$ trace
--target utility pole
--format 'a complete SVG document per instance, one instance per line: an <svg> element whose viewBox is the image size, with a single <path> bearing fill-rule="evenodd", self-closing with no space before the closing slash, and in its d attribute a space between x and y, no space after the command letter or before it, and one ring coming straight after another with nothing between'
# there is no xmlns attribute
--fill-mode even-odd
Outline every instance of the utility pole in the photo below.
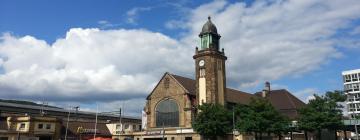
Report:
<svg viewBox="0 0 360 140"><path fill-rule="evenodd" d="M232 114L233 128L233 139L235 139L235 119L234 106L232 108Z"/></svg>
<svg viewBox="0 0 360 140"><path fill-rule="evenodd" d="M122 132L122 110L120 106L119 113L119 121L120 129Z"/></svg>
<svg viewBox="0 0 360 140"><path fill-rule="evenodd" d="M359 120L355 119L355 128L356 136L356 140L359 140L358 132L357 127L358 121Z"/></svg>
<svg viewBox="0 0 360 140"><path fill-rule="evenodd" d="M42 103L40 111L40 116L43 116L47 113L44 111L45 109L44 110L45 106L49 105L48 104L48 103L43 100Z"/></svg>
<svg viewBox="0 0 360 140"><path fill-rule="evenodd" d="M75 112L75 120L79 119L78 118L78 113L80 106L76 106L75 108L74 106Z"/></svg>
<svg viewBox="0 0 360 140"><path fill-rule="evenodd" d="M20 131L18 129L17 140L20 140Z"/></svg>
<svg viewBox="0 0 360 140"><path fill-rule="evenodd" d="M71 107L69 107L69 109L67 119L66 127L65 138L63 139L67 140L68 128L69 123L70 113Z"/></svg>
<svg viewBox="0 0 360 140"><path fill-rule="evenodd" d="M119 111L119 133L120 131L119 135L119 139L120 139L120 135L121 135L123 130L122 119L122 110L120 106Z"/></svg>
<svg viewBox="0 0 360 140"><path fill-rule="evenodd" d="M98 104L96 104L97 106L96 114L95 118L96 116L95 121L95 126L94 129L95 127L94 134L94 140L96 140L97 126L98 110Z"/></svg>

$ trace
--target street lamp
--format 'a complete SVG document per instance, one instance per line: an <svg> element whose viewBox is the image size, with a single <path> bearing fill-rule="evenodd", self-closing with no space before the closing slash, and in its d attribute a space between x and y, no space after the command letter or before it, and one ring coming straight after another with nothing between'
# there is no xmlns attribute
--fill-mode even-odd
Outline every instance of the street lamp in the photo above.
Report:
<svg viewBox="0 0 360 140"><path fill-rule="evenodd" d="M69 108L68 113L67 120L65 134L65 138L63 139L67 140L68 127L69 123L70 114L70 110Z"/></svg>
<svg viewBox="0 0 360 140"><path fill-rule="evenodd" d="M69 106L69 108L68 113L66 126L65 137L64 139L67 140L68 130L69 121L70 117L70 113L71 109L76 109L76 114L77 112L80 107L79 106L73 107Z"/></svg>
<svg viewBox="0 0 360 140"><path fill-rule="evenodd" d="M235 119L234 106L232 106L232 116L233 130L233 139L235 140Z"/></svg>
<svg viewBox="0 0 360 140"><path fill-rule="evenodd" d="M355 130L356 136L356 140L359 140L359 138L358 134L359 136L357 128L358 121L359 120L355 119L355 124L354 122L355 126Z"/></svg>

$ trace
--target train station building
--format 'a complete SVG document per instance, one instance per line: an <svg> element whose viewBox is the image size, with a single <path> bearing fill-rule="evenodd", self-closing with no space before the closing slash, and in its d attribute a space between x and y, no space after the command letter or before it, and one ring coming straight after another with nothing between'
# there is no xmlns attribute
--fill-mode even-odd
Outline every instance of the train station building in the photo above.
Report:
<svg viewBox="0 0 360 140"><path fill-rule="evenodd" d="M267 98L278 111L294 120L298 115L297 109L306 105L303 102L285 89L271 90L269 81L265 83L264 90L253 94L226 87L226 77L231 75L226 75L226 63L227 57L223 48L221 48L220 40L221 36L218 34L217 29L209 17L207 22L203 26L199 36L201 42L199 48L195 48L195 53L193 57L195 65L195 77L189 78L167 72L163 75L158 83L146 99L147 101L144 110L145 129L141 132L134 133L134 140L159 140L163 139L170 140L200 140L201 136L192 129L192 122L197 111L195 108L203 103L214 103L223 105L227 107L237 104L249 104L252 98ZM237 135L237 140L250 138L253 136ZM224 139L233 139L233 134ZM194 65L193 63L188 65Z"/></svg>

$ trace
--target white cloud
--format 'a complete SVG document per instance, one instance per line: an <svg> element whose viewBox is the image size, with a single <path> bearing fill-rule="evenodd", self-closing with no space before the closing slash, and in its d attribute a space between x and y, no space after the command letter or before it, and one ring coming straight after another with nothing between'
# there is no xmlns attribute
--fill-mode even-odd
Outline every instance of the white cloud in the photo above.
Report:
<svg viewBox="0 0 360 140"><path fill-rule="evenodd" d="M294 92L294 96L295 95L303 101L303 102L308 103L309 101L310 100L315 99L314 94L318 94L317 95L319 94L319 90L314 88L308 88L298 91Z"/></svg>
<svg viewBox="0 0 360 140"><path fill-rule="evenodd" d="M225 48L225 53L228 57L227 64L227 73L228 85L238 87L252 87L265 81L270 81L289 76L297 76L318 68L324 63L337 56L341 53L334 47L335 41L332 37L339 29L347 27L349 22L353 19L359 18L358 10L360 5L358 0L336 1L322 1L302 0L300 1L277 1L271 4L257 1L252 6L246 6L243 2L231 3L224 1L216 1L198 7L191 11L184 22L186 28L189 32L179 40L175 40L163 34L146 30L127 30L123 29L109 30L74 28L68 31L65 37L57 40L53 44L49 44L44 41L30 36L16 37L5 33L0 40L0 62L3 72L0 76L0 98L22 98L39 100L44 98L49 101L92 102L90 101L115 102L121 100L135 100L144 99L154 86L164 72L168 71L190 77L194 72L192 56L194 52L194 46L197 45L198 35L209 14L221 35L221 47ZM139 11L145 11L150 9L134 9L127 12L128 17L136 17ZM141 108L138 106L130 112ZM104 24L109 23L104 21L98 24ZM303 100L308 96L304 96Z"/></svg>
<svg viewBox="0 0 360 140"><path fill-rule="evenodd" d="M184 21L178 20L172 20L170 21L169 21L165 23L165 27L169 29L186 29L186 23Z"/></svg>
<svg viewBox="0 0 360 140"><path fill-rule="evenodd" d="M122 24L114 24L109 21L105 20L101 20L99 21L98 22L98 23L101 29L107 29L117 27L121 25Z"/></svg>
<svg viewBox="0 0 360 140"><path fill-rule="evenodd" d="M352 19L356 19L360 17L357 11L360 9L360 1L352 0L348 0L345 2L321 0L323 1L301 0L303 1L275 1L270 4L264 1L256 1L250 6L246 6L244 3L240 2L230 4L225 1L216 1L196 8L188 21L187 25L191 32L182 40L190 44L196 44L196 36L200 33L201 27L205 22L208 15L211 15L213 22L218 26L218 32L222 35L221 42L221 47L225 48L225 53L228 57L228 72L227 77L232 86L241 87L248 87L248 85L255 85L260 82L277 79L287 76L297 76L318 68L327 61L342 55L334 46L337 42L333 37L337 32L338 29L348 27Z"/></svg>
<svg viewBox="0 0 360 140"><path fill-rule="evenodd" d="M152 7L135 7L133 8L128 11L127 10L126 16L127 14L127 23L132 24L137 24L137 21L138 15L141 11L142 12L148 11L152 9Z"/></svg>
<svg viewBox="0 0 360 140"><path fill-rule="evenodd" d="M308 96L304 102L307 103L311 100L314 100L315 98L315 96L313 95L309 95L311 96Z"/></svg>
<svg viewBox="0 0 360 140"><path fill-rule="evenodd" d="M181 66L191 63L191 59L178 54L179 52L184 53L184 49L180 47L178 42L160 33L156 33L144 30L106 30L74 28L68 31L65 38L58 39L54 44L50 45L43 41L29 36L18 38L8 35L4 35L0 44L0 54L3 61L2 66L5 72L0 77L0 86L2 89L2 97L14 97L18 96L35 99L40 97L44 97L48 100L71 100L81 101L96 100L113 100L143 97L149 93L163 72L169 71L178 72L189 71L191 68ZM173 56L179 58L174 60Z"/></svg>

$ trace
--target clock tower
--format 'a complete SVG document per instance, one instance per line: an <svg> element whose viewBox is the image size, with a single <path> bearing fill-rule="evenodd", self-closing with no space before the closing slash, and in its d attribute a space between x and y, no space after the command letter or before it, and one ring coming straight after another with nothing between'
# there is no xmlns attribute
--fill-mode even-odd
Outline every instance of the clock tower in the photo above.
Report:
<svg viewBox="0 0 360 140"><path fill-rule="evenodd" d="M211 18L208 16L208 21L203 25L201 33L199 34L200 40L200 48L196 47L196 51L193 57L195 61L196 81L196 90L197 102L199 106L203 103L215 103L225 105L226 89L225 63L225 61L227 58L224 53L224 49L220 50L219 41L221 36L217 33L217 29L215 25L211 22Z"/></svg>

